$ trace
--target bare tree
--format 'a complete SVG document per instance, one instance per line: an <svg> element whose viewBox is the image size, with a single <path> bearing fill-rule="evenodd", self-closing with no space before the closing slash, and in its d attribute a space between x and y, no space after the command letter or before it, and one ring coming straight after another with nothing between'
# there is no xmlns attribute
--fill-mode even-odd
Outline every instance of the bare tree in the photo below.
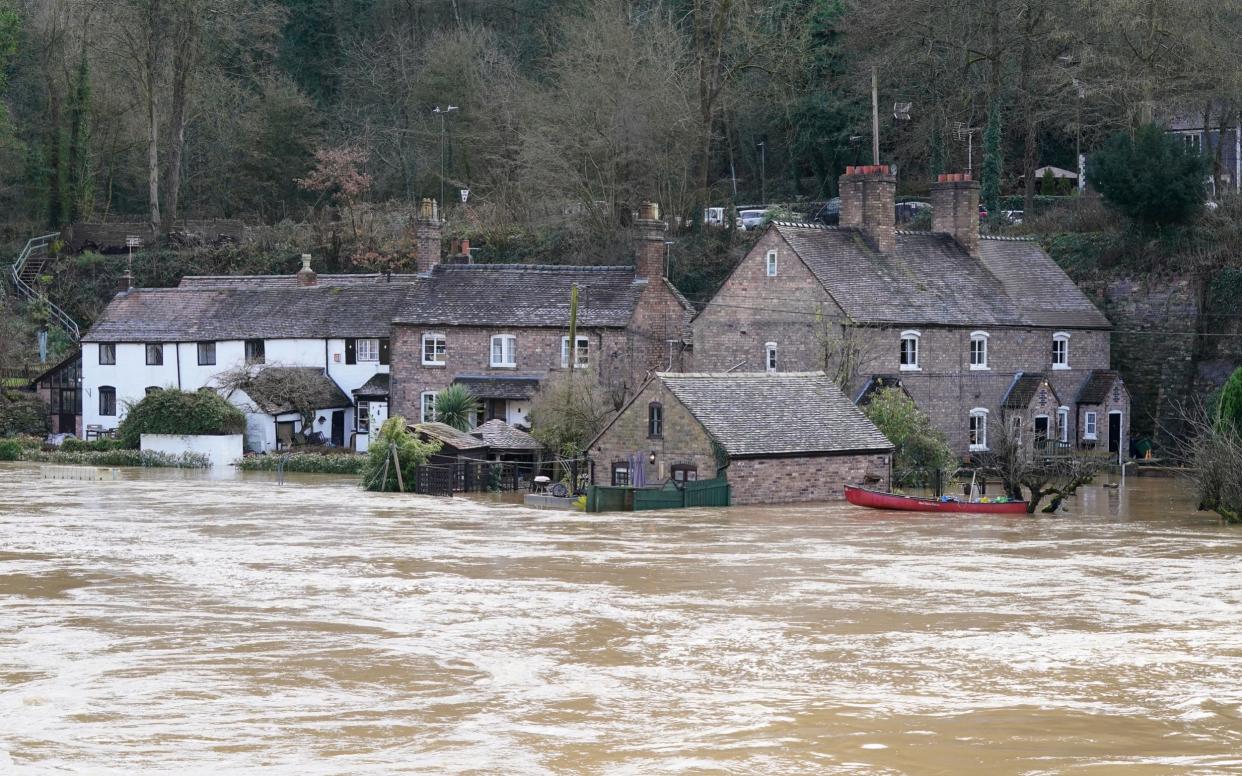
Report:
<svg viewBox="0 0 1242 776"><path fill-rule="evenodd" d="M1003 412L999 415L999 428L989 428L989 453L981 457L983 472L1000 479L1007 495L1018 500L1025 499L1028 503L1028 513L1034 513L1046 497L1052 499L1042 511L1046 513L1055 513L1065 499L1075 494L1078 488L1093 481L1095 477L1110 461L1106 457L1073 451L1054 454L1038 449L1015 428L1014 420L1023 418L1018 414Z"/></svg>

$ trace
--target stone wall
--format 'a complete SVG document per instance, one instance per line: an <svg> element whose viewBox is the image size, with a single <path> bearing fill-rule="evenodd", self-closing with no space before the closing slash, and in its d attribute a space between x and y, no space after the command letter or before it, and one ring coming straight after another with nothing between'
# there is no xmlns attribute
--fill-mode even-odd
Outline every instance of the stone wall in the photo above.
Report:
<svg viewBox="0 0 1242 776"><path fill-rule="evenodd" d="M658 484L669 477L670 467L677 464L688 464L697 467L698 479L712 479L716 473L716 460L711 439L700 424L662 382L653 379L630 406L626 407L589 450L589 454L594 463L594 484L611 485L611 462L625 460L637 453L643 456L648 485ZM658 437L649 437L648 414L651 402L659 402L663 410L663 433ZM656 463L652 466L648 457L653 451L656 455Z"/></svg>
<svg viewBox="0 0 1242 776"><path fill-rule="evenodd" d="M891 465L891 455L871 453L855 455L832 455L782 458L753 458L732 460L725 472L731 488L732 503L737 505L832 501L844 499L844 484L863 485L880 490L888 490Z"/></svg>

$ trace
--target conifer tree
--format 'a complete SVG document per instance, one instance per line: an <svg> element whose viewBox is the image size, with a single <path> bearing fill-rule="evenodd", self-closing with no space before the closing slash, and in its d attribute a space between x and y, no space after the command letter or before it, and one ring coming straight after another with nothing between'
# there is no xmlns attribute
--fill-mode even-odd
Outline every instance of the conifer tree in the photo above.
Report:
<svg viewBox="0 0 1242 776"><path fill-rule="evenodd" d="M1001 116L999 100L995 100L991 106L984 136L984 159L982 167L981 197L989 216L1000 212L1001 178L1003 165L1001 153Z"/></svg>

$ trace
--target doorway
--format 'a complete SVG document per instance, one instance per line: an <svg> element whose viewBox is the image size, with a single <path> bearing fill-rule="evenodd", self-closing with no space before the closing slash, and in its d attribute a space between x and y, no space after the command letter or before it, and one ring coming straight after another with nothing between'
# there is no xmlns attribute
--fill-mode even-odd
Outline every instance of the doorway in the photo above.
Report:
<svg viewBox="0 0 1242 776"><path fill-rule="evenodd" d="M1108 444L1108 451L1113 454L1117 453L1121 450L1122 427L1122 413L1119 411L1113 411L1109 413Z"/></svg>
<svg viewBox="0 0 1242 776"><path fill-rule="evenodd" d="M331 425L331 444L336 447L344 447L345 414L344 410L335 410L332 412Z"/></svg>
<svg viewBox="0 0 1242 776"><path fill-rule="evenodd" d="M1044 415L1034 417L1034 444L1036 450L1042 450L1046 448L1049 437L1049 430L1050 420L1048 416Z"/></svg>

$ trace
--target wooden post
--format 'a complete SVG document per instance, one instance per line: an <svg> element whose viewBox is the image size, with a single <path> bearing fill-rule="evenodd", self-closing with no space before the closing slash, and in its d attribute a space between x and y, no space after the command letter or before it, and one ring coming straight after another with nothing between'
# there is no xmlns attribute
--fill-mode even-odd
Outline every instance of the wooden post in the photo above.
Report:
<svg viewBox="0 0 1242 776"><path fill-rule="evenodd" d="M400 492L405 492L404 484L400 466L399 458L396 449L395 443L390 443L390 451Z"/></svg>

